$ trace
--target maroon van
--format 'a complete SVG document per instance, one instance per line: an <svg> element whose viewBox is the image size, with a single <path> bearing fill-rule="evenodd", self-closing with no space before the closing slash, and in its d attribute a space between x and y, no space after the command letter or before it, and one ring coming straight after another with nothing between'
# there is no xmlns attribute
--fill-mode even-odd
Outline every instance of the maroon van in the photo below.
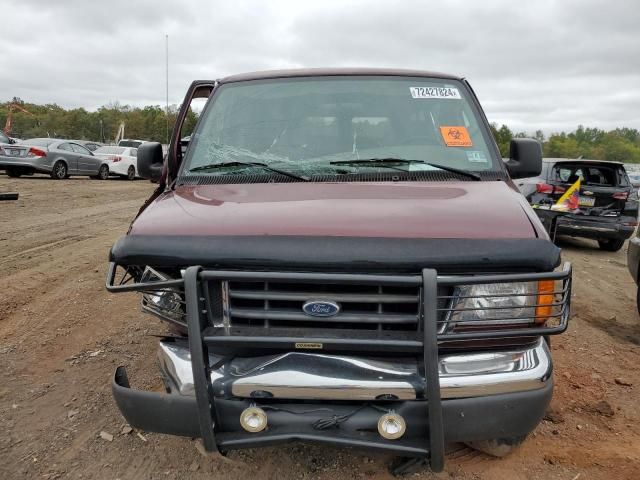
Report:
<svg viewBox="0 0 640 480"><path fill-rule="evenodd" d="M142 430L200 438L208 451L219 452L298 441L391 452L401 459L394 470L397 474L427 462L435 472L443 468L445 443L459 442L501 456L523 441L542 418L553 393L552 362L547 336L565 331L569 316L572 271L511 179L539 175L542 147L533 139L513 139L510 161L503 163L478 100L465 78L419 71L379 69L316 69L252 73L192 84L183 103L165 159L159 143L144 143L138 150L139 175L159 182L158 189L111 251L107 287L112 292L140 291L143 311L164 320L172 329L158 344L159 363L167 394L131 389L124 366L116 369L112 394L128 423ZM193 100L207 99L192 136L181 128Z"/></svg>

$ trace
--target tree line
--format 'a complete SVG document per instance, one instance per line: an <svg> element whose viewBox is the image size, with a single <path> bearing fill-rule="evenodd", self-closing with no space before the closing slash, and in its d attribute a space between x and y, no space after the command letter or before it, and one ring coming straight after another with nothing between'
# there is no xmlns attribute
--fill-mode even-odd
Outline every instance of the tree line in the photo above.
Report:
<svg viewBox="0 0 640 480"><path fill-rule="evenodd" d="M19 110L14 110L11 136L19 138L49 137L99 141L105 143L113 143L121 123L125 123L125 137L167 143L167 121L170 134L175 122L179 106L175 105L170 106L167 113L164 108L158 105L142 107L134 107L112 103L101 107L94 111L88 111L84 108L66 109L55 104L39 105L25 102L15 97L11 102L0 103L0 127L4 127L11 103L18 105L29 113ZM512 138L530 137L538 139L543 145L543 152L546 157L577 158L581 156L585 158L621 161L629 163L640 163L640 131L632 128L618 128L609 131L581 126L571 133L553 133L547 137L539 130L532 133L514 132L507 126L493 123L491 129L503 157L509 157L509 143ZM182 134L187 135L191 133L197 120L197 114L190 110Z"/></svg>
<svg viewBox="0 0 640 480"><path fill-rule="evenodd" d="M582 158L625 162L626 163L640 163L640 132L636 129L623 127L607 131L601 129L585 127L581 125L574 131L569 133L562 132L550 134L548 138L539 130L531 134L520 132L514 133L505 125L499 126L495 123L490 126L502 155L506 159L509 155L509 143L512 138L535 138L543 143L543 152L545 157L556 158Z"/></svg>
<svg viewBox="0 0 640 480"><path fill-rule="evenodd" d="M11 136L23 139L42 137L64 138L112 143L115 139L121 123L125 123L125 137L167 143L167 129L170 135L176 119L179 106L171 105L167 111L159 105L140 107L134 107L112 103L101 107L94 111L88 111L84 108L66 109L55 104L39 105L25 102L16 97L10 102L0 103L0 128L4 128L11 104L15 104L27 111L13 109ZM197 115L190 109L182 134L186 135L190 134L197 120Z"/></svg>

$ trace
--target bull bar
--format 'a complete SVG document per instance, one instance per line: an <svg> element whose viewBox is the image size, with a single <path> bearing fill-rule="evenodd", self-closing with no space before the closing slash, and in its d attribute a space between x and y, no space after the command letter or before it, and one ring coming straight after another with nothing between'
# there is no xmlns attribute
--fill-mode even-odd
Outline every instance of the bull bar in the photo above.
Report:
<svg viewBox="0 0 640 480"><path fill-rule="evenodd" d="M431 469L436 472L444 468L445 437L444 418L449 427L467 422L458 415L462 408L479 416L490 414L493 407L486 397L473 399L474 403L464 403L467 399L450 399L443 411L438 369L439 343L552 335L564 332L568 325L571 290L571 265L565 262L561 270L549 272L478 275L439 275L435 269L423 269L420 275L390 275L323 273L222 271L193 266L186 268L181 279L140 283L116 282L117 265L112 261L107 274L107 289L112 292L135 291L159 291L180 287L184 288L189 347L195 396L187 397L178 395L136 391L130 388L125 367L117 367L112 385L113 393L120 410L132 426L150 431L201 438L206 451L224 453L229 450L275 444L296 440L382 450L401 456L427 459ZM321 344L326 351L412 352L421 357L426 388L424 400L386 403L390 408L412 420L406 440L387 440L366 434L372 420L380 415L376 405L366 405L353 416L353 407L346 402L302 405L308 410L330 406L335 416L352 415L344 428L318 431L303 428L305 423L293 419L284 409L273 406L274 423L289 426L253 434L229 430L233 428L228 419L252 404L251 400L226 399L216 398L210 379L209 349L233 349L239 347L284 351L294 350L297 344ZM337 335L300 336L294 329L290 335L274 334L256 335L254 331L213 327L210 308L211 300L207 282L246 280L279 281L376 284L421 287L421 325L413 337L384 338L374 335L362 335L349 338ZM555 324L455 332L444 332L439 326L443 308L438 308L438 287L446 286L560 280L563 289L553 292L561 297ZM518 404L530 410L530 418L521 419L521 411L507 408L500 414L502 422L518 422L519 428L526 432L534 428L545 410L536 411L536 405L546 405L551 395L552 383L530 396L518 392L500 396L504 406ZM495 434L499 435L502 427L495 425Z"/></svg>

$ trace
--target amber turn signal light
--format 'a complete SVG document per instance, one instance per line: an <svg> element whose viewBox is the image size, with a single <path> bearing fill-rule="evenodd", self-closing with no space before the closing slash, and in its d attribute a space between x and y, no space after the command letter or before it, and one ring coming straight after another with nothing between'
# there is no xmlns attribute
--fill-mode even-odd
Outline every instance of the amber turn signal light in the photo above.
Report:
<svg viewBox="0 0 640 480"><path fill-rule="evenodd" d="M543 280L538 282L538 290L536 311L535 318L535 324L544 324L548 319L552 313L553 306L555 295L554 293L555 289L555 280Z"/></svg>

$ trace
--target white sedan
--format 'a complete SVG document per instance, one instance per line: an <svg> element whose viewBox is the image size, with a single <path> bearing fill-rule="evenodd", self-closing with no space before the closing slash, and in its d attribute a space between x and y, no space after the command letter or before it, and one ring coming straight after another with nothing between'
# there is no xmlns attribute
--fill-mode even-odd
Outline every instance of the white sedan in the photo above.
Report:
<svg viewBox="0 0 640 480"><path fill-rule="evenodd" d="M132 180L139 178L137 164L137 148L132 147L114 146L102 146L93 152L94 156L101 158L108 167L110 175L117 175Z"/></svg>

